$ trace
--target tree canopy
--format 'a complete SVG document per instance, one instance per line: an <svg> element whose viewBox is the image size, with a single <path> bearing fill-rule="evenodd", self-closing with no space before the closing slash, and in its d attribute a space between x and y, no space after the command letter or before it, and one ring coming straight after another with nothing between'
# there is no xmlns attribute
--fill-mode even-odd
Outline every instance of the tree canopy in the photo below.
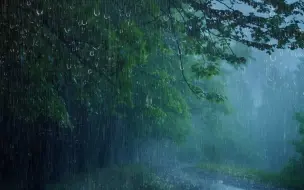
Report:
<svg viewBox="0 0 304 190"><path fill-rule="evenodd" d="M84 108L90 115L115 114L128 119L129 125L136 128L136 133L145 134L167 134L173 138L181 138L187 129L186 124L190 117L189 97L221 102L225 100L224 94L212 91L202 82L220 73L221 62L225 61L237 67L246 64L246 58L236 55L231 48L231 42L237 42L271 53L277 48L286 48L295 49L304 47L304 38L300 26L303 22L300 18L303 14L304 2L287 3L283 0L270 0L259 2L252 0L231 0L229 4L221 0L158 0L146 1L142 0L84 1L63 1L30 0L26 1L3 1L0 25L1 57L0 104L3 109L3 114L10 114L27 122L34 122L40 117L57 121L60 125L71 128L77 124L76 107ZM254 12L242 13L234 5L250 6ZM215 4L222 5L223 9L216 8ZM145 118L141 122L138 118ZM194 56L198 59L190 58Z"/></svg>

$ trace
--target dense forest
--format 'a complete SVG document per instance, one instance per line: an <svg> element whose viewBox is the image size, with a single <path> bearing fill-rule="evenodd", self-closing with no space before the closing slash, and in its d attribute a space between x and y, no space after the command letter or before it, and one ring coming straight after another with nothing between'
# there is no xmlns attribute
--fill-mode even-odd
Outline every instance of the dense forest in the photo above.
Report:
<svg viewBox="0 0 304 190"><path fill-rule="evenodd" d="M54 0L2 0L0 20L0 159L0 188L13 190L76 189L94 190L101 189L179 189L177 180L170 184L151 167L176 167L182 163L194 164L196 170L215 172L236 177L242 176L276 186L298 190L304 188L304 88L304 61L298 53L304 49L303 17L304 3L300 0L289 1L285 0L118 0L68 0L64 1ZM293 53L294 64L288 57L282 63L276 59Z"/></svg>

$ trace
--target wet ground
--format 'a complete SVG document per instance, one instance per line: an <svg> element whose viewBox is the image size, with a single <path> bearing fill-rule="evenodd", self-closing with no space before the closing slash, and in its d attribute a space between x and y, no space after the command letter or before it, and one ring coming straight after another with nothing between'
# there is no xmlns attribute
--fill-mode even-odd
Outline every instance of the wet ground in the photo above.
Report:
<svg viewBox="0 0 304 190"><path fill-rule="evenodd" d="M283 190L282 188L278 188L265 184L259 183L254 181L221 174L217 173L210 172L204 171L198 168L191 165L180 165L182 166L172 169L159 169L157 173L168 181L176 186L176 190Z"/></svg>
<svg viewBox="0 0 304 190"><path fill-rule="evenodd" d="M269 186L271 185L259 183L254 181L213 172L205 171L195 166L195 164L184 164L179 163L172 165L168 164L160 166L154 166L154 171L157 176L157 179L161 179L163 184L170 184L170 190L283 190L283 189ZM122 173L121 174L121 169L102 169L92 173L87 173L81 176L75 178L66 183L48 187L48 190L101 190L121 190L123 189L138 190L128 183L132 178L127 177L130 176ZM135 168L131 167L127 171L135 172ZM133 183L138 185L138 182Z"/></svg>

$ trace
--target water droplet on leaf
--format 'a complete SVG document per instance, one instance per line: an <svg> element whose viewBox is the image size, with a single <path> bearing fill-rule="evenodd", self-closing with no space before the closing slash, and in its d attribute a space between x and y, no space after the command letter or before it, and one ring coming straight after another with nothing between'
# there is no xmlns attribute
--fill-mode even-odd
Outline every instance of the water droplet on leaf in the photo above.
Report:
<svg viewBox="0 0 304 190"><path fill-rule="evenodd" d="M99 16L100 14L100 12L95 10L94 8L94 16Z"/></svg>
<svg viewBox="0 0 304 190"><path fill-rule="evenodd" d="M39 16L43 14L43 10L38 10L37 8L36 13L38 16Z"/></svg>
<svg viewBox="0 0 304 190"><path fill-rule="evenodd" d="M70 70L72 66L71 64L66 64L67 69Z"/></svg>
<svg viewBox="0 0 304 190"><path fill-rule="evenodd" d="M65 33L69 33L70 31L69 27L68 29L64 28Z"/></svg>

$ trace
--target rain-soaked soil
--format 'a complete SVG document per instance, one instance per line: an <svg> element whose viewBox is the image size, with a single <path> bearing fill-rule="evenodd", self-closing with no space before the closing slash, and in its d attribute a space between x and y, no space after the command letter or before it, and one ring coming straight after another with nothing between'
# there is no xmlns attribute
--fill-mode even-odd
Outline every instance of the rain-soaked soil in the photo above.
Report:
<svg viewBox="0 0 304 190"><path fill-rule="evenodd" d="M213 172L205 171L196 167L195 164L183 164L179 163L173 166L166 165L152 167L155 173L161 180L167 184L170 184L170 190L282 190L284 189L274 187L245 179L235 177L221 174ZM49 186L48 190L58 190L57 187L61 187L60 190L64 189L65 190L120 190L125 189L136 190L131 187L126 188L121 186L118 187L119 184L123 184L122 176L118 175L114 175L115 178L110 177L116 172L108 172L112 170L102 169L96 173L86 174L86 177L84 176L70 180L71 184L67 183L65 185L53 186ZM106 186L102 185L106 183Z"/></svg>
<svg viewBox="0 0 304 190"><path fill-rule="evenodd" d="M180 165L182 166L172 169L159 169L157 173L161 176L166 179L171 183L172 183L176 186L176 190L284 190L281 188L277 188L266 184L262 184L254 181L240 178L226 175L208 171L204 171L194 166L190 165Z"/></svg>

